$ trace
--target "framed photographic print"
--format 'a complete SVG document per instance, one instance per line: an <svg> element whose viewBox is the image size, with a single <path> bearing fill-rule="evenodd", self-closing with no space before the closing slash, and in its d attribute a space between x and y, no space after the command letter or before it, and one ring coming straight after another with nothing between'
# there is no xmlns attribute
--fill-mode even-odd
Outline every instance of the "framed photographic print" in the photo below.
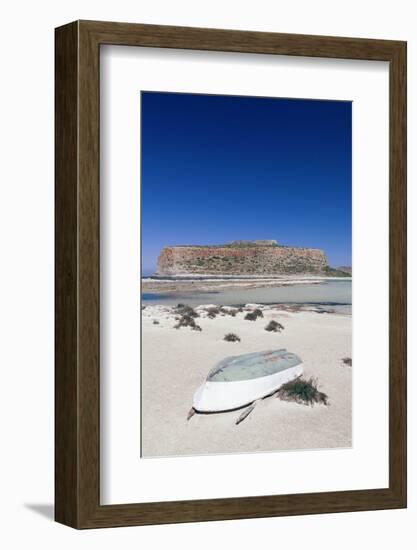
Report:
<svg viewBox="0 0 417 550"><path fill-rule="evenodd" d="M56 30L56 520L75 529L398 508L406 507L406 43L393 41L83 21L76 21Z"/></svg>

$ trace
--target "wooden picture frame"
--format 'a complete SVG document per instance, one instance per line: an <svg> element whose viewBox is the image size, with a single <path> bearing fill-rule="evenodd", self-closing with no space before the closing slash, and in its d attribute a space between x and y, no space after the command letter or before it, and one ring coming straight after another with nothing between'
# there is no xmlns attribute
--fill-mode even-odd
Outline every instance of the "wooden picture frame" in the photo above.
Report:
<svg viewBox="0 0 417 550"><path fill-rule="evenodd" d="M340 512L406 507L406 42L394 41L238 31L87 21L77 21L56 29L56 298L55 465L55 517L57 521L75 528L92 528ZM100 469L99 456L100 435L99 272L99 66L100 46L107 44L151 47L365 60L389 61L390 98L389 145L389 233L389 487L380 489L182 501L100 505Z"/></svg>

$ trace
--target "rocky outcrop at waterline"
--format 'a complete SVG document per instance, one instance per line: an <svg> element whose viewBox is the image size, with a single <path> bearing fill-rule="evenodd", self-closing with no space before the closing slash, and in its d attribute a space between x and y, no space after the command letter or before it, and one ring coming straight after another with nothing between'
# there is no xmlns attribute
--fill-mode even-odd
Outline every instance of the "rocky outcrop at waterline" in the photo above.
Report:
<svg viewBox="0 0 417 550"><path fill-rule="evenodd" d="M163 248L158 258L157 275L164 276L188 275L245 276L307 274L320 274L327 275L328 264L326 254L320 249L284 246L279 244L274 240L264 240L262 241L235 241L231 243L222 245L195 245L171 246Z"/></svg>

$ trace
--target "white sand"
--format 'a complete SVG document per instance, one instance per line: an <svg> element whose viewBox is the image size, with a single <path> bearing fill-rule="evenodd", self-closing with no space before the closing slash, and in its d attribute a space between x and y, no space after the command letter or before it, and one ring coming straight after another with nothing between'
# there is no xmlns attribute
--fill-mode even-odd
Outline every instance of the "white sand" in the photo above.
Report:
<svg viewBox="0 0 417 550"><path fill-rule="evenodd" d="M305 311L294 313L267 307L264 311L264 317L253 321L244 320L245 311L234 317L218 315L215 319L201 318L196 319L203 332L192 331L189 327L174 329L175 319L167 306L148 306L142 313L142 453L143 457L285 450L347 447L351 447L351 368L342 364L342 357L351 357L351 316ZM204 380L208 372L218 361L227 356L277 348L286 348L300 356L304 363L304 377L317 377L320 390L328 394L330 406L318 405L312 407L282 401L272 396L259 402L252 413L237 427L235 421L241 411L205 415L197 414L187 421L187 414L191 406L194 392ZM269 333L263 329L270 319L275 319L286 327L281 333ZM241 337L241 343L224 342L223 336L232 331ZM160 324L152 324L155 318Z"/></svg>

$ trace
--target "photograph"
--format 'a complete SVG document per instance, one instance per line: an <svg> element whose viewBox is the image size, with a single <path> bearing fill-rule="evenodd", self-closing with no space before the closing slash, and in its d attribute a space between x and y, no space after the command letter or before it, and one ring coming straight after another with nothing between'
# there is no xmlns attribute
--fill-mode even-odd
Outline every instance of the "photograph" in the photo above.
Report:
<svg viewBox="0 0 417 550"><path fill-rule="evenodd" d="M141 95L141 452L143 458L344 448L352 446L352 103L348 101L174 93L143 91Z"/></svg>

